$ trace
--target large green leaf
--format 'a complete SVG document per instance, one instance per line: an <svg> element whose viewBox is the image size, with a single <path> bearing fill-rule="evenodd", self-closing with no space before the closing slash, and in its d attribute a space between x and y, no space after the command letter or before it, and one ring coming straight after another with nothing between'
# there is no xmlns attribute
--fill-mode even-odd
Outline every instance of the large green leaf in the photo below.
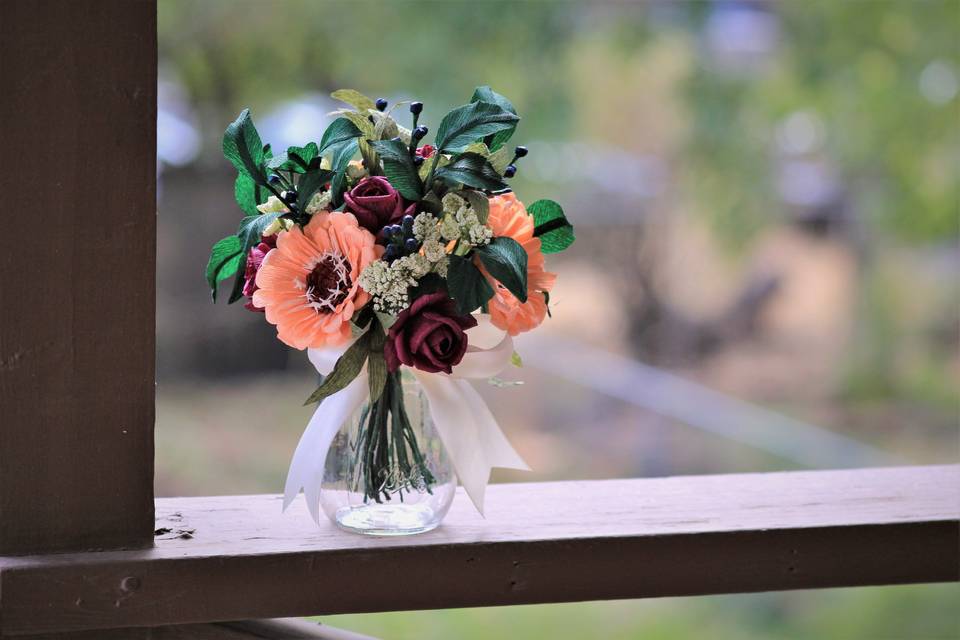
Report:
<svg viewBox="0 0 960 640"><path fill-rule="evenodd" d="M494 291L490 284L479 269L475 265L470 257L450 256L447 277L447 284L450 297L455 301L459 315L465 315L479 308L494 296Z"/></svg>
<svg viewBox="0 0 960 640"><path fill-rule="evenodd" d="M235 184L235 198L242 211L248 215L256 215L260 213L256 205L265 203L270 195L270 191L264 187L257 184L247 173L239 172Z"/></svg>
<svg viewBox="0 0 960 640"><path fill-rule="evenodd" d="M482 263L491 276L510 291L521 302L527 302L527 267L528 260L526 251L517 241L509 237L501 236L495 238L488 244L475 249Z"/></svg>
<svg viewBox="0 0 960 640"><path fill-rule="evenodd" d="M534 217L534 236L541 239L541 248L544 253L555 253L565 250L574 242L575 238L572 225L568 222L560 205L553 200L543 199L532 203L528 208L528 213Z"/></svg>
<svg viewBox="0 0 960 640"><path fill-rule="evenodd" d="M240 245L242 256L246 256L251 248L261 242L263 236L263 232L280 214L276 212L249 216L244 217L241 221L237 235ZM228 303L232 304L243 297L242 291L244 282L243 272L238 270Z"/></svg>
<svg viewBox="0 0 960 640"><path fill-rule="evenodd" d="M240 239L236 236L230 236L217 242L213 247L205 271L206 280L211 289L212 300L216 303L217 287L218 283L237 273L244 261L245 255L242 251Z"/></svg>
<svg viewBox="0 0 960 640"><path fill-rule="evenodd" d="M375 139L375 126L372 120L372 116L365 112L363 113L347 110L339 110L334 113L340 117L346 118L354 124L362 133L367 139Z"/></svg>
<svg viewBox="0 0 960 640"><path fill-rule="evenodd" d="M456 108L448 113L441 122L437 131L435 144L439 151L460 151L470 144L488 135L497 133L515 126L519 119L517 115L509 112L498 105L485 102L475 102Z"/></svg>
<svg viewBox="0 0 960 640"><path fill-rule="evenodd" d="M224 155L235 167L239 172L248 174L258 185L266 185L266 178L263 171L264 151L261 139L254 125L248 109L244 109L235 121L228 126L223 136L222 147Z"/></svg>
<svg viewBox="0 0 960 640"><path fill-rule="evenodd" d="M450 183L457 184L463 184L469 187L491 191L503 189L508 187L502 178L483 156L473 153L464 153L453 158L449 164L436 170L435 175L437 179L443 179Z"/></svg>
<svg viewBox="0 0 960 640"><path fill-rule="evenodd" d="M322 401L325 398L345 388L358 376L368 358L372 336L371 330L381 331L380 326L375 326L358 338L339 358L330 374L325 377L320 385L305 402L304 406Z"/></svg>
<svg viewBox="0 0 960 640"><path fill-rule="evenodd" d="M363 135L361 131L350 119L343 117L338 117L326 129L321 139L319 146L319 153L322 154L329 149L337 145L342 144L351 139Z"/></svg>
<svg viewBox="0 0 960 640"><path fill-rule="evenodd" d="M504 96L494 91L488 86L481 86L476 88L474 93L471 99L471 103L476 102L484 102L494 104L500 107L504 110L515 115L517 114L513 104ZM516 123L512 126L494 134L487 144L491 152L495 151L503 146L512 136L516 128Z"/></svg>
<svg viewBox="0 0 960 640"><path fill-rule="evenodd" d="M412 201L419 201L422 195L422 186L418 172L408 148L398 137L388 140L374 141L369 144L377 151L383 164L384 174L392 186L406 199Z"/></svg>
<svg viewBox="0 0 960 640"><path fill-rule="evenodd" d="M243 253L246 254L250 248L258 244L262 239L264 229L272 223L280 214L276 212L251 216L247 216L242 219L237 234Z"/></svg>
<svg viewBox="0 0 960 640"><path fill-rule="evenodd" d="M375 101L355 90L351 89L341 89L331 93L331 97L352 106L358 110L364 112L370 109L375 109Z"/></svg>
<svg viewBox="0 0 960 640"><path fill-rule="evenodd" d="M342 197L346 187L346 172L351 160L358 150L359 138L351 138L344 142L331 148L333 153L331 163L331 167L334 173L331 183L331 204L335 207L342 203Z"/></svg>

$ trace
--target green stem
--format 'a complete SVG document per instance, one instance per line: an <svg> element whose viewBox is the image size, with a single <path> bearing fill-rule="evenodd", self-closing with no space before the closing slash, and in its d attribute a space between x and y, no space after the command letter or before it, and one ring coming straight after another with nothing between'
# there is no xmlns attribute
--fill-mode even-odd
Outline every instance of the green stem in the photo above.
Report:
<svg viewBox="0 0 960 640"><path fill-rule="evenodd" d="M441 154L439 149L435 150L430 169L427 179L424 186L424 194L428 193L432 186L434 178L435 171L437 167L439 159Z"/></svg>
<svg viewBox="0 0 960 640"><path fill-rule="evenodd" d="M373 500L378 503L391 500L394 493L403 501L405 491L409 493L425 490L431 493L435 480L420 451L415 432L404 407L403 386L399 373L395 372L388 376L386 384L380 398L370 404L360 421L356 448L353 453L356 461L352 490L363 493L365 501Z"/></svg>

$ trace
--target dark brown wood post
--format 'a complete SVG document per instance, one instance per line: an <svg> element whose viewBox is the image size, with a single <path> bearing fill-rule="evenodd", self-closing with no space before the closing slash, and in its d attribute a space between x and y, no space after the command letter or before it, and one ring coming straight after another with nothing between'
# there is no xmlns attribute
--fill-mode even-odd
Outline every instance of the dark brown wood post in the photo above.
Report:
<svg viewBox="0 0 960 640"><path fill-rule="evenodd" d="M0 425L0 554L147 546L152 542L155 319L156 0L100 0L91 3L68 0L0 0Z"/></svg>

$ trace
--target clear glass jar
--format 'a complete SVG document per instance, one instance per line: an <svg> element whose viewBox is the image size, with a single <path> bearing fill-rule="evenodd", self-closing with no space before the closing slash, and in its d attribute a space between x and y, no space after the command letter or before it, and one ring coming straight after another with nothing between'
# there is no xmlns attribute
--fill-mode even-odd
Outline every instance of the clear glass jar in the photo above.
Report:
<svg viewBox="0 0 960 640"><path fill-rule="evenodd" d="M408 373L390 375L386 388L376 403L367 402L341 427L326 456L320 502L327 517L338 526L348 531L370 535L406 535L429 531L438 526L449 509L455 494L457 481L449 458L435 429L426 398L416 378ZM378 406L387 416L377 418ZM402 406L395 401L402 396Z"/></svg>

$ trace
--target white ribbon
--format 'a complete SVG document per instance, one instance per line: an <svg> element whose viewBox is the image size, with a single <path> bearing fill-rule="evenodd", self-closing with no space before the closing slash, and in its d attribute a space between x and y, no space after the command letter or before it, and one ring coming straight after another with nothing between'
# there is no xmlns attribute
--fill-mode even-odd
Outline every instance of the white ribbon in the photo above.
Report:
<svg viewBox="0 0 960 640"><path fill-rule="evenodd" d="M425 393L436 429L464 489L479 512L483 513L484 494L491 469L495 467L529 470L528 466L511 446L482 399L466 379L494 377L506 368L514 351L511 337L491 324L488 316L478 316L478 326L468 330L468 350L451 375L412 370ZM368 397L368 377L365 365L361 372L347 387L325 399L310 420L295 450L288 473L284 492L283 509L288 508L302 488L311 516L319 524L319 500L326 457L334 437L341 427ZM308 349L308 358L321 375L327 375L343 352L348 348L348 344L338 349Z"/></svg>

